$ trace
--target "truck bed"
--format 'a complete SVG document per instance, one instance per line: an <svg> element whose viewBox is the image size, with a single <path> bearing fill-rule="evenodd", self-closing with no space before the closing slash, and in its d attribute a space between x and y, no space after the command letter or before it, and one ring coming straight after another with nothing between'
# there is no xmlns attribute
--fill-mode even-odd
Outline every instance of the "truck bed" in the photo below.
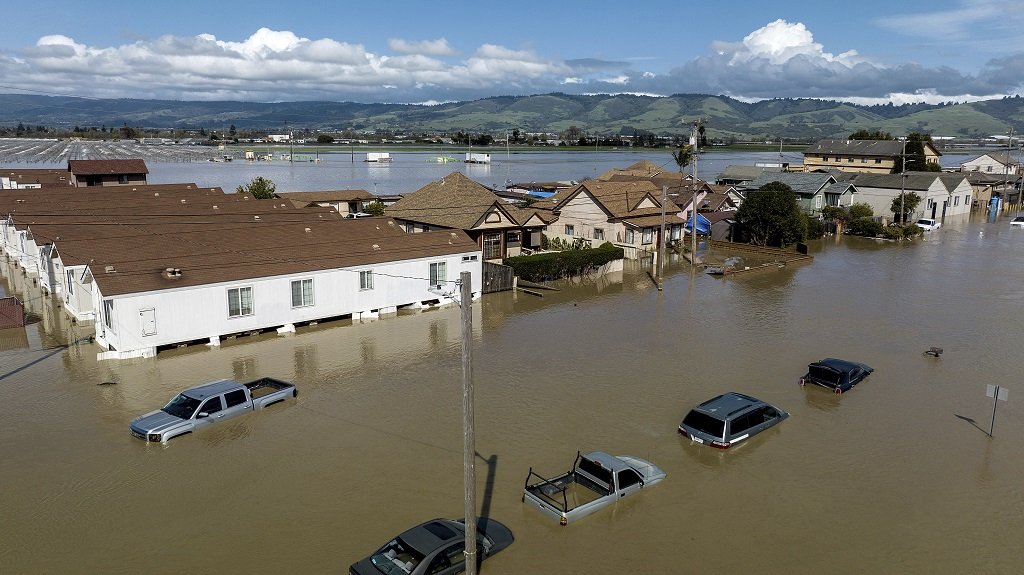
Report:
<svg viewBox="0 0 1024 575"><path fill-rule="evenodd" d="M552 507L552 511L568 513L573 510L609 496L611 492L607 486L601 485L573 470L549 480L533 474L541 480L525 487L526 494L531 496L543 505Z"/></svg>
<svg viewBox="0 0 1024 575"><path fill-rule="evenodd" d="M244 384L249 391L254 409L261 409L297 396L297 391L294 385L274 378L266 377Z"/></svg>

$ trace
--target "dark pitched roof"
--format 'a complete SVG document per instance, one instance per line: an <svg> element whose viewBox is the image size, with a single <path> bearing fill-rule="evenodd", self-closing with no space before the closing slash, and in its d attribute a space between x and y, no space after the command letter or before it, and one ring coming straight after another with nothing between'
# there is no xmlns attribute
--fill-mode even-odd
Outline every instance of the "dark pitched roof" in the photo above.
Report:
<svg viewBox="0 0 1024 575"><path fill-rule="evenodd" d="M371 200L375 197L369 191L358 189L352 190L311 191L291 192L279 192L274 194L279 198L301 203L330 202L361 200Z"/></svg>
<svg viewBox="0 0 1024 575"><path fill-rule="evenodd" d="M758 178L741 185L745 190L756 190L765 185L774 181L778 181L792 188L795 193L802 195L813 195L817 193L824 187L836 180L831 174L816 172L809 173L776 172L772 173L763 173Z"/></svg>
<svg viewBox="0 0 1024 575"><path fill-rule="evenodd" d="M803 154L836 154L850 156L867 156L898 157L904 152L903 142L899 140L853 140L823 139L804 150ZM937 156L942 154L932 145L924 142Z"/></svg>
<svg viewBox="0 0 1024 575"><path fill-rule="evenodd" d="M148 174L149 172L144 160L140 159L115 159L111 160L68 160L68 170L76 175L98 175L121 174Z"/></svg>

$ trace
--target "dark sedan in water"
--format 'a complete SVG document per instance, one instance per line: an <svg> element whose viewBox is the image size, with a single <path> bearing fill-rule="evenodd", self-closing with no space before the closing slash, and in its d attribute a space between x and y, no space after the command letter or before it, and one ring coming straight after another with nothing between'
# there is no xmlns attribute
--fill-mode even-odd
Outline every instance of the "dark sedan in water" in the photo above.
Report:
<svg viewBox="0 0 1024 575"><path fill-rule="evenodd" d="M809 364L808 371L800 380L801 386L810 383L831 389L838 394L849 390L862 381L874 371L871 367L861 363L833 358L828 358Z"/></svg>
<svg viewBox="0 0 1024 575"><path fill-rule="evenodd" d="M349 571L350 575L451 575L465 571L465 526L463 521L437 518L426 522L403 532L376 551L371 556L351 565ZM479 518L477 522L477 554L478 562L491 556L509 546L514 540L513 533L504 525L490 518Z"/></svg>

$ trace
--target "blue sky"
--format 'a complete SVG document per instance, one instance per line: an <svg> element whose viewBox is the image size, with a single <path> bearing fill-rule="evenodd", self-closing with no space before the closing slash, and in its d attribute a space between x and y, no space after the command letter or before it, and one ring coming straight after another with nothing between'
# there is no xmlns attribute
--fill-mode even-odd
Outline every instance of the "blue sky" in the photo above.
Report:
<svg viewBox="0 0 1024 575"><path fill-rule="evenodd" d="M571 0L465 1L284 1L178 0L174 2L42 0L6 5L4 30L0 35L0 92L102 97L189 100L240 100L266 102L316 100L371 102L428 103L553 92L670 95L676 93L722 94L749 101L777 97L831 98L861 103L977 100L1017 94L1024 90L1024 0L940 0L927 3L867 0L852 1L720 1L716 2Z"/></svg>

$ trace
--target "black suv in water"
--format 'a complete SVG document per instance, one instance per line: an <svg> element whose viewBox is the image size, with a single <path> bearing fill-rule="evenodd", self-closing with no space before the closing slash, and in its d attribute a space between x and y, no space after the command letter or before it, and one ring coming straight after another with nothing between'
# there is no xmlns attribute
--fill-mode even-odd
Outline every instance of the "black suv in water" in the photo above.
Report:
<svg viewBox="0 0 1024 575"><path fill-rule="evenodd" d="M827 358L820 361L809 364L808 371L800 380L801 386L811 383L833 390L837 394L847 391L870 375L874 369L862 363L832 358Z"/></svg>
<svg viewBox="0 0 1024 575"><path fill-rule="evenodd" d="M733 392L729 392L713 398L693 408L684 418L678 428L680 433L686 435L693 441L722 449L726 449L780 422L789 416L788 413L753 397Z"/></svg>

